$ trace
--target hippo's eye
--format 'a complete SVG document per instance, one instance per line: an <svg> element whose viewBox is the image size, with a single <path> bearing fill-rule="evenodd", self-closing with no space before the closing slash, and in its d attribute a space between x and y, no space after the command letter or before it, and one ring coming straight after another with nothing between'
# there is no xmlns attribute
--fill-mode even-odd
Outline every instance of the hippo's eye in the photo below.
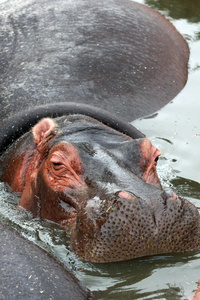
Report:
<svg viewBox="0 0 200 300"><path fill-rule="evenodd" d="M158 155L155 159L155 162L157 162L159 158L159 157Z"/></svg>
<svg viewBox="0 0 200 300"><path fill-rule="evenodd" d="M63 165L61 163L53 162L54 167L55 166L58 166Z"/></svg>
<svg viewBox="0 0 200 300"><path fill-rule="evenodd" d="M52 164L55 170L59 170L62 166L64 164L57 162L52 162Z"/></svg>

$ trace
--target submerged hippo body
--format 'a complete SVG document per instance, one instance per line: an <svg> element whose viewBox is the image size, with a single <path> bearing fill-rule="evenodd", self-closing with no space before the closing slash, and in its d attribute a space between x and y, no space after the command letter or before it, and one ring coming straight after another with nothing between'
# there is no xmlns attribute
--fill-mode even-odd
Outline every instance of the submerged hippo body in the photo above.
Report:
<svg viewBox="0 0 200 300"><path fill-rule="evenodd" d="M187 79L187 64L189 51L186 42L171 24L161 15L148 7L129 0L111 0L107 1L87 0L50 0L46 1L34 0L12 0L1 4L0 15L0 34L1 40L0 63L0 119L4 120L16 113L43 104L61 102L75 102L94 105L116 114L130 121L154 112L173 99L183 87Z"/></svg>
<svg viewBox="0 0 200 300"><path fill-rule="evenodd" d="M1 265L1 278L0 299L10 299L14 300L21 299L41 299L46 300L53 299L86 300L93 299L91 292L80 283L75 276L60 264L42 249L32 243L21 236L17 232L6 226L0 223L0 241L1 245L0 249Z"/></svg>
<svg viewBox="0 0 200 300"><path fill-rule="evenodd" d="M200 244L199 239L199 214L195 206L172 193L167 193L162 190L156 171L156 165L160 152L145 138L134 139L109 127L90 117L81 115L69 115L55 119L45 118L35 125L32 130L21 137L1 156L1 180L8 183L13 190L22 194L18 205L32 212L34 217L39 217L54 221L65 227L71 235L71 246L75 253L84 260L95 262L108 262L124 260L147 255L185 251L199 249Z"/></svg>

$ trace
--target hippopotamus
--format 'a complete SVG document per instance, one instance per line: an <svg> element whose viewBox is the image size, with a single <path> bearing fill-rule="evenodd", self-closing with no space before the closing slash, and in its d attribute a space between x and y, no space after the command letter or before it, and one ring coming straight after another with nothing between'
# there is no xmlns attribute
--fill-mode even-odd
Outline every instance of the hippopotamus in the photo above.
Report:
<svg viewBox="0 0 200 300"><path fill-rule="evenodd" d="M1 180L9 184L15 192L21 194L18 207L31 211L34 217L44 218L58 223L71 234L71 246L77 255L85 260L97 262L110 262L159 253L199 249L198 236L199 229L197 209L186 200L177 196L172 192L163 191L156 172L156 165L160 153L143 134L126 122L155 112L175 97L185 85L187 78L188 46L180 34L163 16L146 6L127 0L98 1L94 0L63 0L42 2L38 0L9 0L1 4L0 21L1 50L0 55L0 144L1 159L0 174ZM21 253L16 246L22 243L28 250L23 253L23 259L27 258L26 268L30 263L42 283L43 278L36 261L29 261L29 252L33 248L36 256L40 257L44 264L51 264L51 272L56 270L64 277L60 285L73 287L71 297L87 299L89 295L70 280L66 278L52 260L46 260L40 250L0 224L2 228L1 236L7 235L4 247L16 249L14 258L22 264ZM7 262L13 258L13 252L4 257L4 273L9 280L6 284L8 288L11 276L22 276L25 284L21 289L27 291L27 282L24 278L24 274L10 271L17 269L14 264L8 266ZM11 296L18 295L16 289L7 288ZM52 289L47 279L44 283L50 294ZM63 291L60 287L59 299Z"/></svg>
<svg viewBox="0 0 200 300"><path fill-rule="evenodd" d="M172 100L185 85L187 78L187 66L189 50L185 41L173 26L160 14L148 7L130 0L72 0L50 0L46 1L34 0L8 0L1 4L0 15L0 33L1 41L0 64L0 120L4 120L18 112L35 107L42 104L62 102L72 102L88 104L104 109L128 121L153 113Z"/></svg>
<svg viewBox="0 0 200 300"><path fill-rule="evenodd" d="M185 85L187 78L188 46L182 37L164 17L150 8L132 1L114 0L101 2L89 0L65 1L61 0L42 3L37 0L22 1L22 0L1 3L0 33L2 49L0 54L1 82L1 108L0 113L1 123L0 132L1 156L0 179L10 185L14 192L21 193L19 206L32 212L33 217L40 217L59 223L71 234L71 246L77 255L83 259L95 262L109 262L129 259L141 256L199 249L199 215L195 207L188 201L179 197L175 193L163 191L156 170L156 165L160 153L143 134L126 122L154 112L170 101ZM96 106L92 109L88 104ZM107 112L115 113L115 117Z"/></svg>
<svg viewBox="0 0 200 300"><path fill-rule="evenodd" d="M141 133L133 127L132 132L124 133L126 128L120 128L120 119L116 117L119 121L118 130L89 116L75 113L62 116L57 118L43 118L38 122L26 133L19 138L0 156L0 180L5 182L16 192L21 194L18 206L31 212L34 217L38 217L56 222L65 228L71 236L71 248L82 260L101 263L126 260L138 257L157 254L196 250L200 248L200 227L198 210L193 204L170 191L164 191L161 186L156 169L157 162L161 152ZM102 118L107 113L101 110L97 116ZM21 122L23 126L23 118L21 113ZM82 106L78 105L81 112ZM128 124L128 128L132 125Z"/></svg>

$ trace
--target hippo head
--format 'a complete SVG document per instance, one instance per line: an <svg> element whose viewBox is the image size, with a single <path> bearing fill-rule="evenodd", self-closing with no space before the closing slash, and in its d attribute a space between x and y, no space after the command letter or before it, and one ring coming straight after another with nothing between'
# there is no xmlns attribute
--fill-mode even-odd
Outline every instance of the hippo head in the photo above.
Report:
<svg viewBox="0 0 200 300"><path fill-rule="evenodd" d="M163 191L156 171L157 161L160 153L147 138L133 139L89 117L78 115L72 115L55 119L43 119L33 127L32 132L24 135L2 156L2 180L8 183L14 191L22 192L19 205L32 212L34 217L39 217L50 220L65 226L71 235L71 246L75 253L84 260L95 262L104 262L119 261L149 255L194 250L199 248L199 214L195 206L186 200L179 197L174 193Z"/></svg>

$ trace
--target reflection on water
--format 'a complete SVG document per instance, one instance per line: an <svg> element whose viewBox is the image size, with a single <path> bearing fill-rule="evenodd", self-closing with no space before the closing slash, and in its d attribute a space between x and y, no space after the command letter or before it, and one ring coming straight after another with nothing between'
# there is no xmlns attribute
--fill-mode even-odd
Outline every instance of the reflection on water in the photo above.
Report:
<svg viewBox="0 0 200 300"><path fill-rule="evenodd" d="M185 0L172 0L174 1L168 0L158 0L160 1L154 0L146 0L145 3L155 9L164 12L169 16L174 19L187 19L189 22L194 23L200 22L200 1L198 0L189 0L191 1Z"/></svg>
<svg viewBox="0 0 200 300"><path fill-rule="evenodd" d="M54 224L36 219L32 219L31 215L16 209L18 199L6 188L4 184L0 184L0 220L10 225L32 241L52 254L65 264L92 290L96 293L98 299L163 299L175 300L188 298L196 287L196 283L199 278L200 254L195 253L149 257L126 262L100 265L83 262L72 253L69 246L69 238L64 231ZM200 0L169 1L163 0L147 0L146 4L162 11L171 18L174 24L187 40L189 44L191 52L188 83L184 89L173 102L157 113L145 119L135 121L134 125L144 132L163 153L158 164L158 170L163 186L173 188L177 193L186 197L200 209L200 175L199 171L200 159L199 153L200 145L200 123L199 119L200 103L200 60L199 56L200 42ZM142 0L137 1L143 4Z"/></svg>
<svg viewBox="0 0 200 300"><path fill-rule="evenodd" d="M196 182L195 181L184 178L177 176L171 181L171 182L175 188L177 194L187 197L188 197L189 194L191 196L189 197L198 198L196 199L200 198L200 183ZM200 201L197 202L197 206L200 210Z"/></svg>

